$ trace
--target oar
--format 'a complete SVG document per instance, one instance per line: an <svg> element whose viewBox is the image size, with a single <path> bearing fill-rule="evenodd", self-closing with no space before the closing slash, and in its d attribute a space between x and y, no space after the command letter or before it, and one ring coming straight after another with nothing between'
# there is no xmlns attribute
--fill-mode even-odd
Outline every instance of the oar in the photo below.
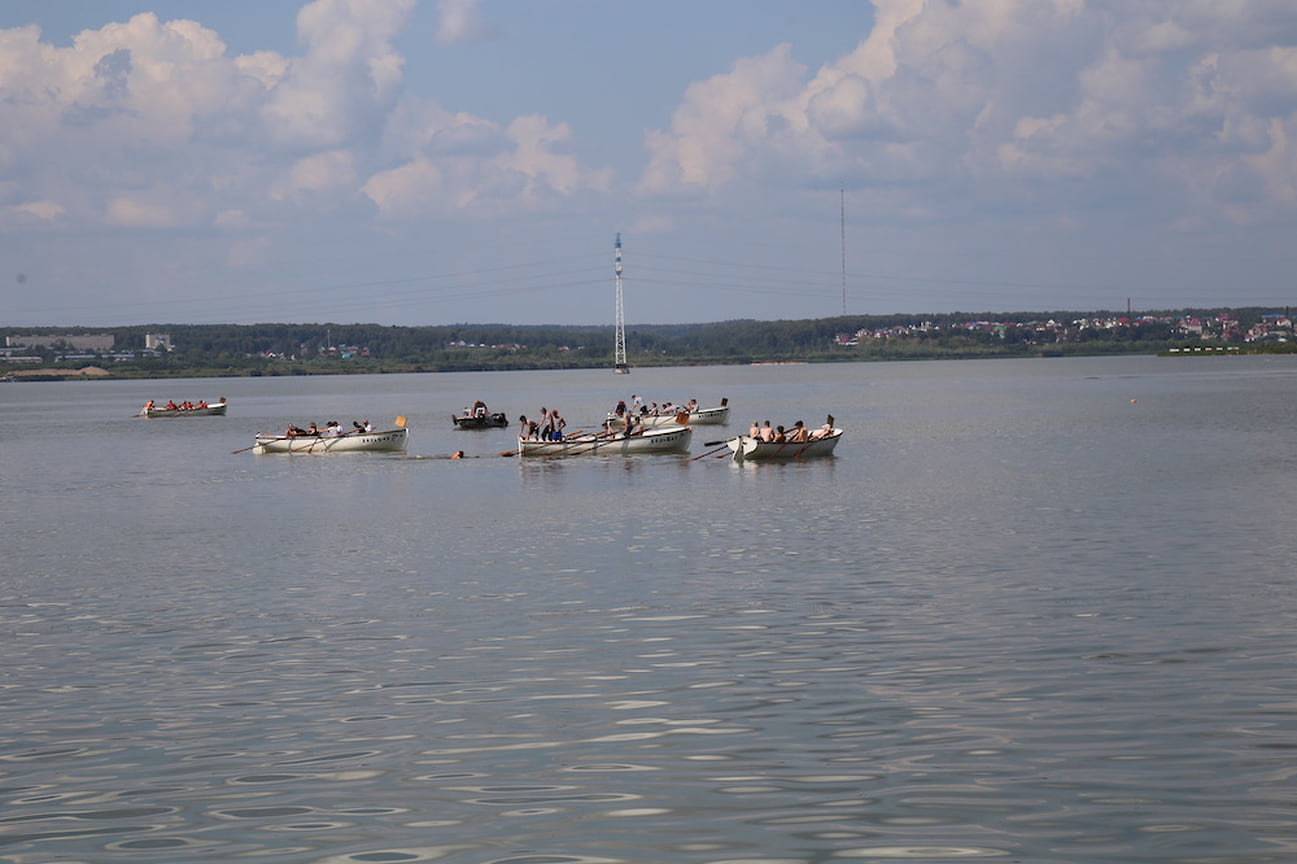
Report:
<svg viewBox="0 0 1297 864"><path fill-rule="evenodd" d="M258 442L251 446L232 451L232 454L238 454L250 450L267 443L271 443L273 441L279 441L288 440L290 436L281 436L276 438Z"/></svg>
<svg viewBox="0 0 1297 864"><path fill-rule="evenodd" d="M704 458L722 450L728 449L728 443L722 443L721 446L703 453L697 457L693 457L690 461L696 461Z"/></svg>
<svg viewBox="0 0 1297 864"><path fill-rule="evenodd" d="M545 454L551 456L562 455L584 447L594 450L598 448L602 442L616 439L621 434L616 432L610 432L608 433L595 433L593 437L575 441L553 453Z"/></svg>

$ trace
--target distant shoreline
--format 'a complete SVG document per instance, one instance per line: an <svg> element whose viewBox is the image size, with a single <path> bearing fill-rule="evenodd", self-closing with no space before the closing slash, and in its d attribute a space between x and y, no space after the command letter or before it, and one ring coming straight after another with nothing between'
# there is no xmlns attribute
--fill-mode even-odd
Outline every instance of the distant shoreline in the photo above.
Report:
<svg viewBox="0 0 1297 864"><path fill-rule="evenodd" d="M13 370L0 374L0 383L124 380L162 380L188 378L280 378L352 375L411 374L436 374L479 371L567 371L605 368L591 365L566 365L468 369L458 368L440 369L417 365L405 368L379 367L367 368L355 366L316 369L267 374L257 370L207 367L167 370L122 369L119 373L95 364L76 368L47 367ZM1126 352L1098 351L1093 352L981 353L970 355L937 354L922 356L861 356L831 359L729 362L691 362L644 364L632 368L652 368L666 366L738 366L755 367L843 363L921 362L931 360L1056 359L1061 357L1128 356L1153 356L1165 358L1196 357L1226 357L1297 354L1297 343L1280 346L1270 345L1262 347L1228 345L1180 346L1154 351L1145 350Z"/></svg>
<svg viewBox="0 0 1297 864"><path fill-rule="evenodd" d="M381 326L374 324L258 324L254 325L142 325L129 327L0 329L0 380L19 381L204 377L280 377L316 375L586 369L612 369L615 352L611 327L480 325ZM742 320L690 325L635 325L626 334L627 359L633 368L708 366L1118 355L1194 356L1297 352L1297 316L1261 308L1144 313L957 313L922 315L864 315L782 321Z"/></svg>

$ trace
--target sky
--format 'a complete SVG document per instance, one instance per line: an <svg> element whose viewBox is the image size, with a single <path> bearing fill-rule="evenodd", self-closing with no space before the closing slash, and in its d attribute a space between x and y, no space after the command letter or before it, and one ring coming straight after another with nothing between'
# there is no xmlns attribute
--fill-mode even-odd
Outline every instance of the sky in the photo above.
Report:
<svg viewBox="0 0 1297 864"><path fill-rule="evenodd" d="M626 325L962 312L1146 311L1200 307L1288 307L1297 297L1297 4L1289 0L680 0L313 0L5 0L0 14L0 327L115 326L174 323L613 324L615 317L614 239L621 235Z"/></svg>

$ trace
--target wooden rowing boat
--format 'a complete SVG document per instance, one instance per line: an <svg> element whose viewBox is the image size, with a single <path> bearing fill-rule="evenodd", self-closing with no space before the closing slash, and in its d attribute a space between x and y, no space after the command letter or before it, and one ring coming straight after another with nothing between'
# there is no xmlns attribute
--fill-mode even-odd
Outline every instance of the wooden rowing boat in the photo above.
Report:
<svg viewBox="0 0 1297 864"><path fill-rule="evenodd" d="M732 452L734 460L740 462L748 460L759 461L780 461L820 457L832 455L843 434L843 430L835 427L828 435L801 442L771 442L745 435L728 439L725 443Z"/></svg>
<svg viewBox="0 0 1297 864"><path fill-rule="evenodd" d="M409 430L403 427L384 431L366 432L350 432L340 435L301 435L291 437L260 432L256 437L256 443L251 449L254 454L281 453L298 453L315 454L353 452L403 452L406 448Z"/></svg>
<svg viewBox="0 0 1297 864"><path fill-rule="evenodd" d="M661 453L684 452L688 450L693 430L687 426L674 426L668 428L647 430L641 434L628 436L617 433L584 434L568 437L558 441L519 439L517 454L523 456L627 455L649 453Z"/></svg>
<svg viewBox="0 0 1297 864"><path fill-rule="evenodd" d="M639 415L642 424L645 429L666 427L675 424L702 425L723 425L728 423L730 406L727 399L723 399L721 405L685 411ZM612 412L607 415L607 422L610 428L624 428L626 415Z"/></svg>
<svg viewBox="0 0 1297 864"><path fill-rule="evenodd" d="M200 407L186 408L158 408L151 402L147 403L136 416L154 418L206 416L221 416L225 415L228 403L223 396L218 402L204 405Z"/></svg>

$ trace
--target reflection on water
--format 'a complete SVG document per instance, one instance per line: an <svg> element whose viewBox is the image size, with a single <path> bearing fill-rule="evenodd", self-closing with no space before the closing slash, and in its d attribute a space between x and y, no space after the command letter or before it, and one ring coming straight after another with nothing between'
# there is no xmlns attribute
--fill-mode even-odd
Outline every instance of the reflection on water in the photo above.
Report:
<svg viewBox="0 0 1297 864"><path fill-rule="evenodd" d="M442 430L410 409L414 451L404 457L297 459L232 454L267 418L238 419L262 382L226 382L234 427L130 425L43 442L38 419L64 410L37 400L4 423L42 458L5 468L6 569L0 587L6 674L0 683L0 861L173 861L257 858L305 862L790 862L997 859L1043 862L1287 861L1295 856L1291 808L1294 616L1286 538L1293 520L1291 410L1281 399L1297 368L1221 363L1190 367L1123 360L776 369L663 371L659 388L704 394L723 373L730 402L780 417L817 414L830 381L839 423L853 432L833 459L778 466L686 457L533 461L499 456L501 440ZM534 399L536 376L499 376L491 405ZM467 387L459 376L396 376L405 387ZM400 381L383 381L392 410L414 401ZM336 381L334 398L362 398L355 382ZM471 458L442 458L451 443Z"/></svg>

